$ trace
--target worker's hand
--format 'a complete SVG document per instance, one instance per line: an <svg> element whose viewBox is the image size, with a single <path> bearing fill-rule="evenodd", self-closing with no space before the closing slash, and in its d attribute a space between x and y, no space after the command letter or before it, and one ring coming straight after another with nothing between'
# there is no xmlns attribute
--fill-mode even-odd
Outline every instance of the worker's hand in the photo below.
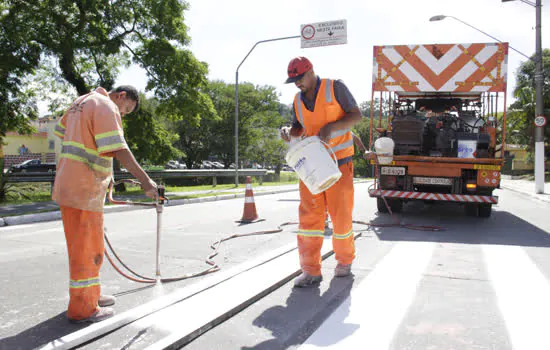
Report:
<svg viewBox="0 0 550 350"><path fill-rule="evenodd" d="M287 126L280 128L280 135L281 137L285 142L289 142L290 140L290 133L291 127Z"/></svg>
<svg viewBox="0 0 550 350"><path fill-rule="evenodd" d="M363 155L364 159L368 161L373 160L375 160L376 156L376 154L374 152L370 151L366 150Z"/></svg>
<svg viewBox="0 0 550 350"><path fill-rule="evenodd" d="M332 131L332 125L330 122L320 129L318 136L320 137L321 141L328 143L329 142Z"/></svg>
<svg viewBox="0 0 550 350"><path fill-rule="evenodd" d="M141 184L141 186L146 196L152 199L157 200L158 200L158 193L157 184L153 181L149 179L149 181L147 181Z"/></svg>

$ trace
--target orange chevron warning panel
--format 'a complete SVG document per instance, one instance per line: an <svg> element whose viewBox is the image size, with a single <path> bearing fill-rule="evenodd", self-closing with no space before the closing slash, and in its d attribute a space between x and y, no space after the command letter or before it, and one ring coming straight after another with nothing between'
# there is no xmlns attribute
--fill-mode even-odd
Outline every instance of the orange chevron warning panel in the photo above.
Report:
<svg viewBox="0 0 550 350"><path fill-rule="evenodd" d="M453 92L458 93L506 92L508 43L473 43L471 44L444 44L422 45L374 46L373 91L392 91L398 94L408 95L417 92Z"/></svg>
<svg viewBox="0 0 550 350"><path fill-rule="evenodd" d="M245 199L243 216L242 216L241 220L236 222L243 223L250 223L258 221L261 221L257 213L255 204L254 199L251 180L251 176L247 176L246 181Z"/></svg>

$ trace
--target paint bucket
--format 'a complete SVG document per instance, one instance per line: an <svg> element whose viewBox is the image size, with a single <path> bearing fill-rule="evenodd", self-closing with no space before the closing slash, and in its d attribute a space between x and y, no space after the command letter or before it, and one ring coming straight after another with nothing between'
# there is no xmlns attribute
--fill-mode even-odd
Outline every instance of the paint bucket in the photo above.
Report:
<svg viewBox="0 0 550 350"><path fill-rule="evenodd" d="M291 142L290 147L285 157L287 164L292 167L312 194L317 194L325 191L338 181L342 175L338 167L336 157L332 158L329 153L328 150L334 155L326 143L322 142L318 136L311 136L295 142Z"/></svg>
<svg viewBox="0 0 550 350"><path fill-rule="evenodd" d="M458 158L475 158L475 154L477 147L477 141L475 140L467 140L459 139L458 142Z"/></svg>
<svg viewBox="0 0 550 350"><path fill-rule="evenodd" d="M376 140L374 144L375 150L379 164L390 164L393 160L393 155L395 143L391 138L385 137L381 137Z"/></svg>

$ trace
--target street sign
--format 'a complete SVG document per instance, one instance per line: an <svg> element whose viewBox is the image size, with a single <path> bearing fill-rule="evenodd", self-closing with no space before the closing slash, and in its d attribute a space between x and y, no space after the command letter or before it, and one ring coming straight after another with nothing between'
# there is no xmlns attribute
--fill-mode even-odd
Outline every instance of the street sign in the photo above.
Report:
<svg viewBox="0 0 550 350"><path fill-rule="evenodd" d="M324 46L347 44L347 20L334 20L336 21L331 21L305 24L301 25L301 48L310 48Z"/></svg>
<svg viewBox="0 0 550 350"><path fill-rule="evenodd" d="M540 115L535 118L535 125L538 127L544 127L546 125L547 121L547 120L545 116Z"/></svg>

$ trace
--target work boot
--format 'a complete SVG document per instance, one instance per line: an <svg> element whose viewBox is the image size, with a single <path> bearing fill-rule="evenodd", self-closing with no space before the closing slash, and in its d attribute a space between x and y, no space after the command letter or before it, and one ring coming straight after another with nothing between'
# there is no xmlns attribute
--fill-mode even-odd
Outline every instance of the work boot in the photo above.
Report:
<svg viewBox="0 0 550 350"><path fill-rule="evenodd" d="M316 276L311 275L306 272L302 272L302 274L295 279L294 282L294 287L302 288L309 287L316 285L318 285L322 280L322 275Z"/></svg>
<svg viewBox="0 0 550 350"><path fill-rule="evenodd" d="M100 308L100 309L90 316L90 317L82 319L77 320L73 319L69 319L70 324L71 323L77 324L86 323L94 323L99 322L111 317L115 314L114 310L111 308Z"/></svg>
<svg viewBox="0 0 550 350"><path fill-rule="evenodd" d="M98 305L101 307L111 306L115 304L116 300L117 299L113 296L109 295L101 295L99 301L98 300Z"/></svg>
<svg viewBox="0 0 550 350"><path fill-rule="evenodd" d="M340 263L336 266L334 274L335 277L345 277L350 275L351 273L351 264L340 264Z"/></svg>

